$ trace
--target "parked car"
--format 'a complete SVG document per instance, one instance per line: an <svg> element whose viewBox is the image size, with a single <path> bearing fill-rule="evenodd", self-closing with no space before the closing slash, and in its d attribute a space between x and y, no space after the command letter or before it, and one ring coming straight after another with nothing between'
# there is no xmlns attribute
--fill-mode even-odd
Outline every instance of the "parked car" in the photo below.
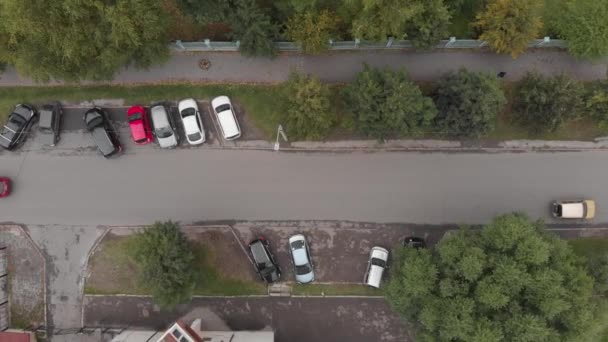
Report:
<svg viewBox="0 0 608 342"><path fill-rule="evenodd" d="M556 201L552 203L552 213L555 218L573 219L577 218L582 219L590 219L594 218L596 209L595 201L591 200L570 200L568 201Z"/></svg>
<svg viewBox="0 0 608 342"><path fill-rule="evenodd" d="M205 133L197 103L194 99L191 98L180 101L178 105L178 109L184 128L186 138L191 145L196 145L204 143L205 139Z"/></svg>
<svg viewBox="0 0 608 342"><path fill-rule="evenodd" d="M380 247L376 246L371 249L370 255L366 271L364 278L364 284L375 288L379 288L382 278L384 271L387 267L389 252L387 249Z"/></svg>
<svg viewBox="0 0 608 342"><path fill-rule="evenodd" d="M127 113L127 117L132 137L135 143L139 145L143 145L151 143L153 141L153 137L149 119L146 110L143 106L136 105L128 109Z"/></svg>
<svg viewBox="0 0 608 342"><path fill-rule="evenodd" d="M255 264L256 269L263 281L270 283L278 281L280 277L281 273L280 267L278 266L272 253L271 254L269 243L264 237L260 236L259 238L250 242L249 247L251 253Z"/></svg>
<svg viewBox="0 0 608 342"><path fill-rule="evenodd" d="M174 148L178 146L179 142L179 135L178 133L172 117L166 107L162 104L156 104L151 107L150 111L151 119L155 134L160 147L163 148Z"/></svg>
<svg viewBox="0 0 608 342"><path fill-rule="evenodd" d="M409 237L404 238L403 242L403 246L405 247L416 248L426 248L426 244L424 238L414 237L411 236Z"/></svg>
<svg viewBox="0 0 608 342"><path fill-rule="evenodd" d="M53 103L43 105L39 113L39 122L38 127L42 144L51 146L55 146L60 140L60 132L63 115L63 108L59 102L55 102Z"/></svg>
<svg viewBox="0 0 608 342"><path fill-rule="evenodd" d="M9 178L7 177L0 177L0 198L6 197L10 195L11 189L11 182Z"/></svg>
<svg viewBox="0 0 608 342"><path fill-rule="evenodd" d="M86 129L90 132L99 150L105 158L112 156L120 152L122 148L117 135L109 120L106 112L101 108L95 107L86 111L83 117Z"/></svg>
<svg viewBox="0 0 608 342"><path fill-rule="evenodd" d="M221 130L224 140L235 140L241 136L241 131L232 105L230 99L226 96L221 96L214 98L211 102L212 107L215 114Z"/></svg>
<svg viewBox="0 0 608 342"><path fill-rule="evenodd" d="M291 252L292 260L294 268L295 278L298 283L309 283L314 281L314 275L313 266L307 241L303 234L298 234L290 237L289 240L289 247Z"/></svg>
<svg viewBox="0 0 608 342"><path fill-rule="evenodd" d="M18 104L8 118L7 122L0 133L0 146L8 150L12 150L24 142L31 127L37 118L38 113L33 106L25 104Z"/></svg>

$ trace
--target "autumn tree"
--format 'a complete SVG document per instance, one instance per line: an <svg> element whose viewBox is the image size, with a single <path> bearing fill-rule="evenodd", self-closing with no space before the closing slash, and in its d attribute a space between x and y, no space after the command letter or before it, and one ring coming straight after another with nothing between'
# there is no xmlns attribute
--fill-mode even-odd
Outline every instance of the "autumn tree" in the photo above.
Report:
<svg viewBox="0 0 608 342"><path fill-rule="evenodd" d="M553 31L557 33L559 37L566 40L569 52L575 56L596 59L608 56L608 15L608 0L547 0L547 26Z"/></svg>
<svg viewBox="0 0 608 342"><path fill-rule="evenodd" d="M493 0L489 2L484 11L477 15L477 20L474 24L481 29L482 33L479 38L487 42L490 47L497 52L502 53L508 53L514 58L521 54L527 47L530 41L538 37L542 26L541 11L543 2L540 0Z"/></svg>
<svg viewBox="0 0 608 342"><path fill-rule="evenodd" d="M434 96L435 103L438 109L438 114L435 120L435 126L443 133L451 136L478 137L488 133L494 129L497 114L501 112L507 101L497 79L494 75L477 72L471 72L464 69L454 72L450 72L442 76L438 81Z"/></svg>
<svg viewBox="0 0 608 342"><path fill-rule="evenodd" d="M299 14L297 14L288 21L286 32L288 38L300 44L302 51L309 54L317 54L327 50L330 37L335 30L337 25L337 20L334 14L326 10L319 13L309 11Z"/></svg>
<svg viewBox="0 0 608 342"><path fill-rule="evenodd" d="M549 77L544 76L534 72L530 72L525 75L516 88L516 93L514 105L514 117L517 122L526 127L533 133L542 133L553 132L559 129L566 120L576 118L582 110L584 89L579 82L564 75L560 75Z"/></svg>
<svg viewBox="0 0 608 342"><path fill-rule="evenodd" d="M157 222L137 234L131 252L133 258L141 268L141 274L139 274L139 282L143 288L150 289L156 302L165 307L171 307L190 300L197 276L196 270L193 263L194 259L194 254L187 239L176 223L169 221L165 222Z"/></svg>
<svg viewBox="0 0 608 342"><path fill-rule="evenodd" d="M330 97L330 90L328 86L320 82L317 78L294 72L290 76L288 80L285 84L285 97L287 102L286 119L286 125L289 136L308 140L320 139L325 137L335 122L336 120L336 113L332 111Z"/></svg>
<svg viewBox="0 0 608 342"><path fill-rule="evenodd" d="M417 322L420 330L416 340L431 341L480 342L503 341L569 341L584 337L598 322L592 319L598 308L593 297L594 280L588 273L584 261L573 252L568 243L543 230L543 223L530 221L526 216L519 214L510 214L497 217L480 231L465 227L443 238L434 250L401 248L395 255L390 279L387 289L387 298L394 308L412 322Z"/></svg>
<svg viewBox="0 0 608 342"><path fill-rule="evenodd" d="M153 64L165 61L169 56L167 33L169 19L160 2L151 0L118 0L110 2L102 0L92 0L84 2L79 0L61 0L47 1L25 0L4 0L2 4L0 15L0 60L15 66L18 72L39 81L62 80L72 81L87 80L109 80L121 68L131 63L140 68L147 68Z"/></svg>
<svg viewBox="0 0 608 342"><path fill-rule="evenodd" d="M437 111L431 99L423 95L419 87L409 79L404 71L395 71L387 69L376 69L365 65L364 70L359 73L354 81L343 90L344 100L353 116L357 129L365 135L379 139L404 136L419 136L429 127Z"/></svg>

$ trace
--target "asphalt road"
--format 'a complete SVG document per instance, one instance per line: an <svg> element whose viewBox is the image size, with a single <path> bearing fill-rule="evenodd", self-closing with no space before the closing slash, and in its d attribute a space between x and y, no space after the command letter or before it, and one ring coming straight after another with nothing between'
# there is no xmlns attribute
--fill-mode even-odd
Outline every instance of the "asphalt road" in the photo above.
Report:
<svg viewBox="0 0 608 342"><path fill-rule="evenodd" d="M602 208L608 201L605 171L608 167L608 154L602 152L501 154L378 153L329 154L223 150L196 148L162 151L154 147L129 146L125 155L106 161L91 147L69 148L79 141L91 143L85 133L66 133L64 147L52 152L41 150L0 154L0 174L12 177L15 183L13 194L0 202L0 220L29 224L99 225L147 224L154 220L172 219L187 222L230 219L267 220L330 219L379 222L444 223L484 223L497 214L512 211L523 211L535 218L549 218L549 204L553 199L594 198L598 204L596 223L608 223L608 211Z"/></svg>

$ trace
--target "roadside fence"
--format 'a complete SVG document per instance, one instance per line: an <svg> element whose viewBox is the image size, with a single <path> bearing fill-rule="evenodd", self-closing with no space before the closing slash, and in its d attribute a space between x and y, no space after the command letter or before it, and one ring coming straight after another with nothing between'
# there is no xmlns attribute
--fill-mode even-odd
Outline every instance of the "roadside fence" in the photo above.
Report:
<svg viewBox="0 0 608 342"><path fill-rule="evenodd" d="M382 42L369 41L357 39L353 41L336 41L330 40L328 43L329 50L342 50L346 51L367 50L387 50L410 49L415 48L409 40L396 40L391 38L386 41ZM206 39L202 41L186 42L178 40L170 44L170 48L179 51L216 51L221 52L238 51L240 41L225 42L227 41L213 41ZM433 48L440 49L472 49L483 48L487 46L486 42L481 40L465 39L456 39L454 36L447 40L442 40ZM549 36L542 39L536 39L531 41L528 45L529 48L566 48L567 44L565 40L551 39ZM276 42L275 45L279 51L300 51L299 44L292 42Z"/></svg>

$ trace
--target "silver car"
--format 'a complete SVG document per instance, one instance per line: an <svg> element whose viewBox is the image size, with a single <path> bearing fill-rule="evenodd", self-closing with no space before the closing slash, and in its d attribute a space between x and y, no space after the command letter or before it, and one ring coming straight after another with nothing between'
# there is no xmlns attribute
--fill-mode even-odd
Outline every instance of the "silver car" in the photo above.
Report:
<svg viewBox="0 0 608 342"><path fill-rule="evenodd" d="M152 123L155 135L161 148L174 148L178 146L179 140L179 135L178 135L172 118L164 105L160 104L157 104L152 106L150 110Z"/></svg>
<svg viewBox="0 0 608 342"><path fill-rule="evenodd" d="M314 281L314 275L313 266L309 250L308 244L305 237L301 234L290 236L289 241L289 247L291 252L292 260L294 267L295 278L298 283L309 283Z"/></svg>

